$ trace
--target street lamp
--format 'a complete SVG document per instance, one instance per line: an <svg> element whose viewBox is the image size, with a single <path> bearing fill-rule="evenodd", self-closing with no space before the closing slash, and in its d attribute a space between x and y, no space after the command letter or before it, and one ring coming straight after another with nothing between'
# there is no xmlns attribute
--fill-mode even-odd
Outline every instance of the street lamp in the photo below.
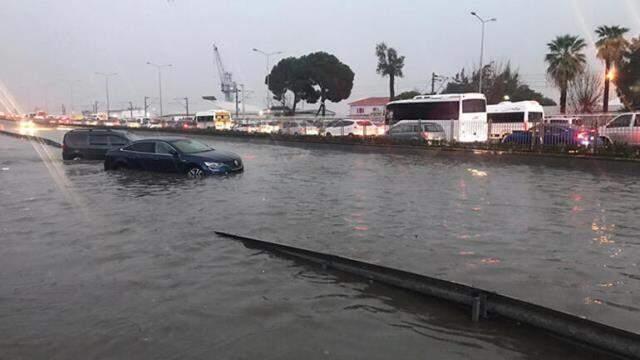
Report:
<svg viewBox="0 0 640 360"><path fill-rule="evenodd" d="M252 50L265 56L266 60L266 68L267 80L266 87L267 85L266 92L266 103L268 110L270 107L271 101L271 97L269 96L270 74L270 69L269 71L270 63L270 57L274 55L278 55L284 53L281 51L270 52L266 52L256 48L253 48Z"/></svg>
<svg viewBox="0 0 640 360"><path fill-rule="evenodd" d="M471 15L475 16L481 23L482 25L481 47L480 54L480 60L479 83L479 92L482 93L482 85L484 72L483 65L484 42L485 32L485 27L486 23L491 22L496 22L497 20L496 18L484 19L481 17L475 12L471 12Z"/></svg>
<svg viewBox="0 0 640 360"><path fill-rule="evenodd" d="M70 115L73 115L74 113L74 84L80 83L82 81L78 80L73 80L69 82L70 90Z"/></svg>
<svg viewBox="0 0 640 360"><path fill-rule="evenodd" d="M162 90L162 68L165 67L171 67L174 65L170 64L155 64L151 62L147 62L147 64L156 67L158 71L158 78L159 94L160 114L161 118L163 115L163 109Z"/></svg>
<svg viewBox="0 0 640 360"><path fill-rule="evenodd" d="M109 77L115 76L118 74L116 73L104 73L96 72L96 75L104 76L105 78L106 99L107 119L108 121L110 117L110 108L109 87Z"/></svg>

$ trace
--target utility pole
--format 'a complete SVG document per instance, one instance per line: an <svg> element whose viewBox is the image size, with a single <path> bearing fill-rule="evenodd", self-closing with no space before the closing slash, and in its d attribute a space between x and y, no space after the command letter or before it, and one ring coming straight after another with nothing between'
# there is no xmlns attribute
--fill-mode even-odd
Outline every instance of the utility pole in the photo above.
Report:
<svg viewBox="0 0 640 360"><path fill-rule="evenodd" d="M130 117L133 121L134 116L133 118L133 108L134 110L133 104L130 100L129 103Z"/></svg>
<svg viewBox="0 0 640 360"><path fill-rule="evenodd" d="M436 75L434 71L432 74L431 83L431 93L432 95L435 94L435 83L437 75Z"/></svg>
<svg viewBox="0 0 640 360"><path fill-rule="evenodd" d="M496 18L484 19L475 12L471 12L471 15L475 16L482 24L481 44L480 55L480 59L479 82L479 93L482 93L482 85L484 72L483 63L484 46L485 28L486 23L491 22L496 22L497 20Z"/></svg>
<svg viewBox="0 0 640 360"><path fill-rule="evenodd" d="M243 115L247 116L246 115L245 104L245 86L246 85L242 84L239 86L241 87L242 97L242 109Z"/></svg>
<svg viewBox="0 0 640 360"><path fill-rule="evenodd" d="M148 116L148 103L149 97L145 96L144 99L144 113L143 117L147 118Z"/></svg>
<svg viewBox="0 0 640 360"><path fill-rule="evenodd" d="M184 100L185 104L186 113L186 117L190 116L189 115L189 98L187 97L183 97L185 98L176 98L173 100L177 100L181 101Z"/></svg>
<svg viewBox="0 0 640 360"><path fill-rule="evenodd" d="M174 65L170 64L156 64L149 62L146 64L156 67L158 71L158 77L159 97L160 117L164 116L163 115L163 109L162 90L162 68L165 67L171 67Z"/></svg>
<svg viewBox="0 0 640 360"><path fill-rule="evenodd" d="M236 85L234 89L235 93L235 100L236 114L236 118L240 117L239 116L239 91L237 86Z"/></svg>
<svg viewBox="0 0 640 360"><path fill-rule="evenodd" d="M107 121L110 117L110 108L109 87L109 78L118 74L116 73L98 73L97 71L96 75L104 76L105 80L106 100L106 101L107 111L106 109Z"/></svg>
<svg viewBox="0 0 640 360"><path fill-rule="evenodd" d="M93 108L94 115L95 113L97 116L98 110L98 101L96 101L98 100L94 101Z"/></svg>

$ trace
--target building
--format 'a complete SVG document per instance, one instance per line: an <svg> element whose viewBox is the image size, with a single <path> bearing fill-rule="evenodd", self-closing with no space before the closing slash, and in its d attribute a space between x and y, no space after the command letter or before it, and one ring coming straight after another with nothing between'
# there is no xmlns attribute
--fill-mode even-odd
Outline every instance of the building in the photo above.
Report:
<svg viewBox="0 0 640 360"><path fill-rule="evenodd" d="M384 112L386 105L389 101L389 97L371 97L354 101L356 102L349 103L350 108L349 115L352 118L367 118L371 119L382 118L384 117Z"/></svg>

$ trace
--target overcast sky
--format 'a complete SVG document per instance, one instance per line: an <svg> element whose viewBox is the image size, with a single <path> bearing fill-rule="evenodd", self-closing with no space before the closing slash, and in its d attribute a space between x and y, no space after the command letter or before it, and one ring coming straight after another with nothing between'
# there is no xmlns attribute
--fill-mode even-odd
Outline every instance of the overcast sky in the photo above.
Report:
<svg viewBox="0 0 640 360"><path fill-rule="evenodd" d="M468 13L475 10L483 17L496 17L499 21L487 25L485 60L509 61L519 68L524 78L533 88L555 97L555 90L546 83L544 58L546 43L558 35L569 33L583 36L591 44L594 40L594 27L604 24L619 24L630 28L633 36L640 36L640 0L458 0L454 1L406 0L385 1L379 0L252 0L0 0L1 80L26 111L48 104L52 112L58 111L62 103L69 105L73 81L75 105L87 108L95 100L105 102L104 80L94 72L118 72L111 82L112 108L123 108L129 100L140 107L144 96L157 97L157 72L145 62L170 63L175 66L163 73L165 112L179 110L175 97L192 97L193 108L207 108L207 103L199 100L202 95L221 96L212 54L212 42L218 45L226 67L233 73L235 80L253 91L248 103L264 106L265 57L251 51L255 47L268 51L283 51L285 56L297 56L320 50L332 53L355 71L355 83L350 100L371 96L389 95L387 81L376 74L375 44L382 40L406 56L404 78L397 82L397 91L416 89L426 92L431 72L451 76L462 67L470 67L479 62L480 23ZM592 45L588 50L590 65L600 70ZM329 103L328 107L345 113L347 101L337 105Z"/></svg>

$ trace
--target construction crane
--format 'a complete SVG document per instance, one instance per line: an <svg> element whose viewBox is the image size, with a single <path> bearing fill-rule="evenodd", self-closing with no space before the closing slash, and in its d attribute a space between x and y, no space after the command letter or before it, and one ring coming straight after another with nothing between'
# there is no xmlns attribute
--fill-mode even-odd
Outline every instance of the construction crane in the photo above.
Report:
<svg viewBox="0 0 640 360"><path fill-rule="evenodd" d="M215 62L217 67L221 84L221 91L224 95L224 99L228 102L233 101L233 97L235 94L237 86L232 77L232 73L225 70L217 45L213 44L213 49Z"/></svg>

